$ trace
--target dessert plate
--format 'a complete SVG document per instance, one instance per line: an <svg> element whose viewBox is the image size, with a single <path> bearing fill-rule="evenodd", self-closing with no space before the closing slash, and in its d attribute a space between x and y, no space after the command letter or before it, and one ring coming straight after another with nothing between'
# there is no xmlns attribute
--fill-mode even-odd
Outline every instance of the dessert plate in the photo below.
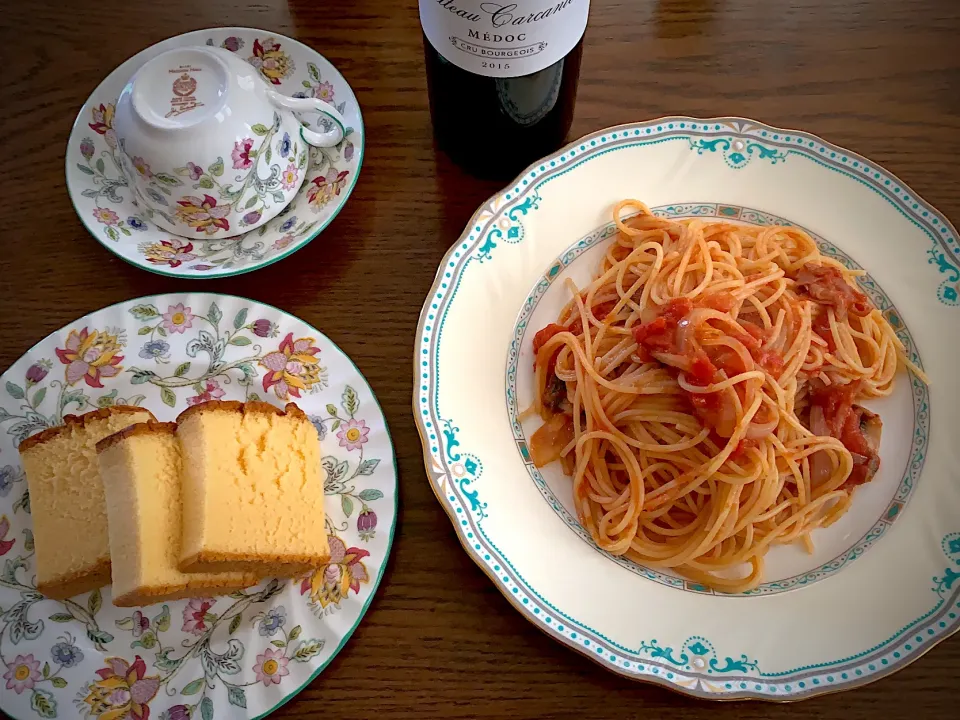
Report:
<svg viewBox="0 0 960 720"><path fill-rule="evenodd" d="M246 28L215 28L182 34L155 44L124 62L102 81L86 101L75 122L66 151L66 177L68 193L81 220L89 232L110 251L134 265L159 274L192 278L222 277L254 271L290 255L318 235L334 219L348 199L357 180L363 158L365 134L359 105L347 81L322 55L296 40L272 32ZM115 102L132 74L147 60L169 49L206 44L226 48L258 68L264 80L282 94L323 99L334 105L349 122L344 140L333 148L309 148L305 178L295 198L278 217L246 234L228 239L205 239L205 227L216 227L199 222L194 235L187 237L175 236L151 223L146 209L137 204L122 172L113 121ZM221 190L233 166L248 166L246 138L229 138L220 162L204 167L191 163L181 168L137 168L151 178L151 198L162 206L174 187L188 186L207 209L228 201ZM319 128L329 121L316 114L305 114L303 119ZM285 172L298 173L298 168L290 162ZM305 146L299 138L290 138L291 145Z"/></svg>
<svg viewBox="0 0 960 720"><path fill-rule="evenodd" d="M960 627L960 455L949 434L960 421L960 380L954 368L960 345L960 244L951 223L898 179L869 160L807 134L735 118L704 120L676 117L616 127L589 135L531 166L517 180L482 206L444 259L421 314L415 360L415 404L429 480L468 553L521 613L545 632L615 672L709 699L753 698L791 700L860 685L900 669ZM768 552L763 585L745 594L720 595L696 583L601 552L577 520L570 481L555 464L538 471L529 460L528 439L539 424L518 417L533 401L532 334L556 318L569 296L564 279L587 285L615 232L610 213L615 202L637 197L661 216L719 218L752 225L795 224L813 234L821 251L851 267L866 270L860 285L894 327L912 361L928 373L930 386L902 370L894 394L876 405L884 423L879 474L855 494L850 510L835 525L812 533L813 554L789 545Z"/></svg>
<svg viewBox="0 0 960 720"><path fill-rule="evenodd" d="M292 697L323 670L349 639L373 598L385 568L396 524L397 478L393 448L384 417L373 392L350 358L319 331L279 309L237 297L208 294L175 294L141 298L96 311L47 336L0 376L0 677L0 709L15 718L94 717L239 719L261 717ZM46 599L36 591L30 500L17 449L21 439L61 422L62 417L120 403L147 406L160 420L172 420L188 406L209 399L264 400L282 406L292 400L308 414L320 433L326 480L326 523L332 555L330 565L297 580L271 580L227 596L172 601L141 608L115 608L108 587L61 602Z"/></svg>

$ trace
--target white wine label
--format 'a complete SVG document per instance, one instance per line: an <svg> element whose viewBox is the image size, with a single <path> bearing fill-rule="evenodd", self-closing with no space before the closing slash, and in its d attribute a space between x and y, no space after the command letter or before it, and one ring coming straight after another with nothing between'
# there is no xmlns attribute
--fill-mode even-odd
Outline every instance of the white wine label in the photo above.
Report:
<svg viewBox="0 0 960 720"><path fill-rule="evenodd" d="M519 0L513 2L478 0L419 0L420 20L426 38L442 57L461 68L478 75L501 78L522 76L537 72L563 59L579 41L585 31L589 10L589 0Z"/></svg>

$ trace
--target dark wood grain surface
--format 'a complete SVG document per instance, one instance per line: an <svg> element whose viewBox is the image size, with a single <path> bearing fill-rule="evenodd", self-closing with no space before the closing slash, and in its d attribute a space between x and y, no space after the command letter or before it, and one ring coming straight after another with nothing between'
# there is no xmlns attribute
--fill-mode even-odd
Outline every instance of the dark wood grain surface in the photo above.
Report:
<svg viewBox="0 0 960 720"><path fill-rule="evenodd" d="M0 5L0 221L0 367L6 367L43 336L84 314L113 303L149 293L199 290L240 294L279 306L323 330L354 359L380 398L392 429L399 461L401 496L399 530L385 577L369 613L345 649L319 678L275 716L312 718L529 717L691 717L956 718L960 672L960 636L948 640L898 674L857 690L785 706L757 703L709 704L614 676L547 638L515 612L463 551L425 479L420 444L411 414L411 354L418 315L438 262L477 206L498 188L465 175L434 149L427 103L420 32L415 0L335 2L319 0L1 0ZM86 233L73 210L64 188L63 153L72 122L83 100L112 68L147 45L188 30L229 25L261 27L294 37L322 51L352 84L363 110L369 142L359 183L342 213L320 237L290 258L253 274L223 280L185 281L148 274L112 256ZM953 0L594 0L584 49L580 93L572 136L614 124L668 114L739 115L812 132L882 163L951 218L960 217L960 3ZM870 612L868 608L837 607L836 612Z"/></svg>

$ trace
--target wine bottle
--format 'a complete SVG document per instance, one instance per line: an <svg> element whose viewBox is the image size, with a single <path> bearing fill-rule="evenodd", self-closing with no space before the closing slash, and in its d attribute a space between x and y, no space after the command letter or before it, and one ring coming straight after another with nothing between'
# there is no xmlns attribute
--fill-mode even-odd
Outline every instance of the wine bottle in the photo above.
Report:
<svg viewBox="0 0 960 720"><path fill-rule="evenodd" d="M483 178L510 179L529 164L563 144L572 120L578 82L583 38L589 11L589 0L419 0L431 114L438 145L466 170Z"/></svg>

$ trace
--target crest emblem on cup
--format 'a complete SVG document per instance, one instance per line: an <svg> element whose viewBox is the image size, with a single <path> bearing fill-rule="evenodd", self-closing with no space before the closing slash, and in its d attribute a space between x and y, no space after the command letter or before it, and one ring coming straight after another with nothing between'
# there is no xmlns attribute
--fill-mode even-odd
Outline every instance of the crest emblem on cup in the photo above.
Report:
<svg viewBox="0 0 960 720"><path fill-rule="evenodd" d="M203 105L193 95L197 88L197 82L188 72L184 72L178 78L173 81L172 88L175 97L171 99L171 108L166 115L167 118L187 112Z"/></svg>

